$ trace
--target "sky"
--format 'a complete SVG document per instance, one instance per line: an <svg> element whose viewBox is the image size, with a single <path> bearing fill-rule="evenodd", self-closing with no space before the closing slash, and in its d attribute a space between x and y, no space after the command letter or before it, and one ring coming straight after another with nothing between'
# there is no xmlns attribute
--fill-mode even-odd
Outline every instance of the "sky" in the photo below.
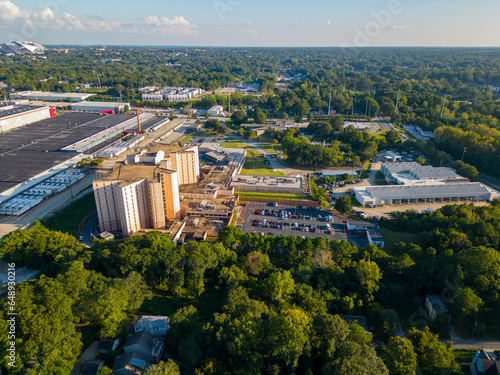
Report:
<svg viewBox="0 0 500 375"><path fill-rule="evenodd" d="M0 43L16 40L27 40L49 45L59 44L82 45L146 45L169 46L330 46L334 47L399 46L491 46L500 47L500 0L494 0L142 0L138 1L124 0L0 0Z"/></svg>

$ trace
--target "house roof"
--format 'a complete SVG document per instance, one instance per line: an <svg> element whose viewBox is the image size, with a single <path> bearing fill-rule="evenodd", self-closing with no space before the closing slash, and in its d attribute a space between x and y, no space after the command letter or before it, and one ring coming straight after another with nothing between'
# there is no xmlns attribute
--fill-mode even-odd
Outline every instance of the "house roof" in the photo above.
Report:
<svg viewBox="0 0 500 375"><path fill-rule="evenodd" d="M81 368L80 373L82 375L96 375L101 367L105 364L103 360L97 360L93 359L95 360L89 360L85 361Z"/></svg>
<svg viewBox="0 0 500 375"><path fill-rule="evenodd" d="M140 316L137 321L134 327L135 329L142 330L154 331L159 330L166 330L168 326L170 319L168 316Z"/></svg>
<svg viewBox="0 0 500 375"><path fill-rule="evenodd" d="M100 340L98 344L98 351L103 351L101 350L109 351L113 350L113 346L114 346L117 339L110 339L108 340Z"/></svg>
<svg viewBox="0 0 500 375"><path fill-rule="evenodd" d="M443 302L439 296L433 295L427 295L426 297L432 305L433 309L436 311L443 310L447 310Z"/></svg>
<svg viewBox="0 0 500 375"><path fill-rule="evenodd" d="M127 335L127 339L124 348L137 344L145 348L150 352L153 348L153 342L155 339L154 335L148 331L144 330L142 331Z"/></svg>
<svg viewBox="0 0 500 375"><path fill-rule="evenodd" d="M122 355L117 357L114 364L113 369L112 367L113 372L121 370L128 370L134 373L138 374L142 374L146 367L147 367L148 363L147 359L140 355L134 352Z"/></svg>

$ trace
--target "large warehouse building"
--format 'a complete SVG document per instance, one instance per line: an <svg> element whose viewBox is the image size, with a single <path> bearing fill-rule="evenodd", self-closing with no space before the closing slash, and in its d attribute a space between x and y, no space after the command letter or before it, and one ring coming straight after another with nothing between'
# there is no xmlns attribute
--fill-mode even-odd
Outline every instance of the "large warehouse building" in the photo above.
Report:
<svg viewBox="0 0 500 375"><path fill-rule="evenodd" d="M10 99L24 99L40 101L58 101L68 102L66 101L75 102L80 102L97 94L85 93L65 93L53 92L31 91L21 91L23 92L14 93L10 94Z"/></svg>
<svg viewBox="0 0 500 375"><path fill-rule="evenodd" d="M498 193L482 184L468 182L470 183L455 183L435 185L436 184L429 185L425 184L421 185L404 185L382 186L374 186L356 187L352 189L357 200L364 206L386 204L406 204L443 202L441 203L456 202L464 202L489 201L498 196Z"/></svg>
<svg viewBox="0 0 500 375"><path fill-rule="evenodd" d="M91 155L110 144L120 137L124 127L133 129L136 125L136 117L132 115L111 115L105 116L97 114L77 113L70 113L49 118L12 129L1 134L0 139L0 203L30 188L55 174L72 166L87 155Z"/></svg>
<svg viewBox="0 0 500 375"><path fill-rule="evenodd" d="M13 129L55 116L55 110L47 106L30 106L22 105L18 106L12 105L10 106L0 107L0 134Z"/></svg>
<svg viewBox="0 0 500 375"><path fill-rule="evenodd" d="M71 107L73 111L85 111L92 112L113 111L123 111L126 107L131 108L129 103L113 102L79 102L81 103L72 104Z"/></svg>
<svg viewBox="0 0 500 375"><path fill-rule="evenodd" d="M383 163L380 171L386 176L386 180L391 183L395 183L399 185L381 186L370 186L356 187L352 189L357 200L364 206L384 204L399 204L464 202L489 201L500 196L498 192L480 183L474 183L459 175L452 168L435 168L431 166L422 166L417 163Z"/></svg>

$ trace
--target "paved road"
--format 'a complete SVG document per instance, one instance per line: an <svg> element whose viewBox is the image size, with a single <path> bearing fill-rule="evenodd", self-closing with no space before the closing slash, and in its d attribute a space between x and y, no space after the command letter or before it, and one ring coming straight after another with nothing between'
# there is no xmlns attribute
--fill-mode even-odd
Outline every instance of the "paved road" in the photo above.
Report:
<svg viewBox="0 0 500 375"><path fill-rule="evenodd" d="M97 228L98 222L98 217L97 215L91 219L85 226L80 234L83 238L83 239L82 243L86 244L88 246L92 246L94 238L93 235L96 236L99 232Z"/></svg>
<svg viewBox="0 0 500 375"><path fill-rule="evenodd" d="M480 348L491 349L500 349L500 340L459 340L455 341L451 340L439 340L442 342L447 342L452 341L454 348L469 349L476 349Z"/></svg>

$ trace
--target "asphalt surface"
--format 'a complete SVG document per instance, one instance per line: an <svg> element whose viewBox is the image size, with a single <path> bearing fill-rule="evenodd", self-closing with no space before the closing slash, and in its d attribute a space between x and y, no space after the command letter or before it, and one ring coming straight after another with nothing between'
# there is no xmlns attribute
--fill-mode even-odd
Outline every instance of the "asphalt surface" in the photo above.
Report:
<svg viewBox="0 0 500 375"><path fill-rule="evenodd" d="M255 232L261 234L284 235L293 236L291 235L315 238L321 237L325 238L341 240L348 240L345 230L345 226L342 222L343 218L324 210L318 210L311 208L306 208L302 209L291 205L278 205L278 207L271 207L264 203L258 203L252 202L246 204L246 213L244 209L241 213L245 216L242 228L243 233L250 233ZM254 214L255 209L273 210L276 211L284 210L292 214L292 218L283 219L280 217L258 215ZM252 226L252 220L264 220L291 224L289 225L284 225L283 229L279 229L268 227L264 227ZM301 225L308 225L312 228L317 227L317 233L303 231L298 228L291 228L294 223ZM333 222L320 221L316 218L319 214L323 217L330 215L334 216ZM298 214L308 216L308 219L304 218L293 218L293 216ZM330 224L331 228L332 234L327 234L326 224Z"/></svg>

